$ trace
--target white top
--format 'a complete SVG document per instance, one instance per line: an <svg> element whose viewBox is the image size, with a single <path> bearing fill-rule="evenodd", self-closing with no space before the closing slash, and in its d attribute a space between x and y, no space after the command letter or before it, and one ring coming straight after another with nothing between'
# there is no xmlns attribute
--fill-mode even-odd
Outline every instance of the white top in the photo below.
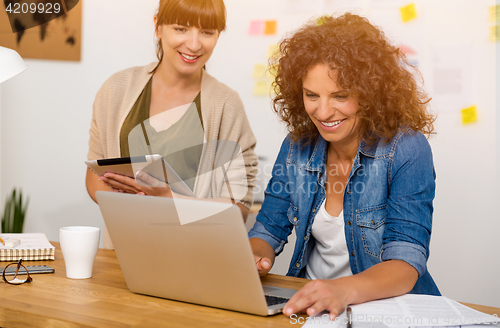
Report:
<svg viewBox="0 0 500 328"><path fill-rule="evenodd" d="M149 118L149 123L157 133L168 129L173 125L179 121L186 113L192 103L187 104L172 108L164 111L153 116Z"/></svg>
<svg viewBox="0 0 500 328"><path fill-rule="evenodd" d="M314 219L311 233L316 242L308 261L306 268L306 273L309 279L334 279L352 275L349 263L349 254L345 237L343 211L336 217L331 216L326 210L325 206L326 198L322 204Z"/></svg>

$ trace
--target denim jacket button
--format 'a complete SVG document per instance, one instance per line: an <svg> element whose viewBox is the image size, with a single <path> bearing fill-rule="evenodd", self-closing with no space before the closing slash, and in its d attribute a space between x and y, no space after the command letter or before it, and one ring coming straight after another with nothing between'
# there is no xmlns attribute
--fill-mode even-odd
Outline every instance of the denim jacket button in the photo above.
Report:
<svg viewBox="0 0 500 328"><path fill-rule="evenodd" d="M294 217L293 220L295 222L298 220L297 217Z"/></svg>
<svg viewBox="0 0 500 328"><path fill-rule="evenodd" d="M351 252L350 254L353 258L355 256L354 252Z"/></svg>
<svg viewBox="0 0 500 328"><path fill-rule="evenodd" d="M304 239L306 241L310 238L307 236L305 236Z"/></svg>
<svg viewBox="0 0 500 328"><path fill-rule="evenodd" d="M351 190L347 190L346 194L347 193L349 196L351 194Z"/></svg>
<svg viewBox="0 0 500 328"><path fill-rule="evenodd" d="M352 222L350 221L348 221L348 225L351 226Z"/></svg>
<svg viewBox="0 0 500 328"><path fill-rule="evenodd" d="M296 266L298 269L300 267L300 263L296 263L295 267Z"/></svg>
<svg viewBox="0 0 500 328"><path fill-rule="evenodd" d="M316 209L313 209L312 212L315 213L316 211Z"/></svg>

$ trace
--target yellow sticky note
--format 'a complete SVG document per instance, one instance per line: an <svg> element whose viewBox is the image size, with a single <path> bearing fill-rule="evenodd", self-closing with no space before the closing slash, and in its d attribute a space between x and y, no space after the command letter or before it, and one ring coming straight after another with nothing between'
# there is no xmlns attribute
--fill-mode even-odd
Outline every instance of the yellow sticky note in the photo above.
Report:
<svg viewBox="0 0 500 328"><path fill-rule="evenodd" d="M489 21L493 22L494 21L499 21L500 19L500 5L495 5L497 6L491 6L489 9Z"/></svg>
<svg viewBox="0 0 500 328"><path fill-rule="evenodd" d="M269 96L270 94L270 86L268 82L264 80L262 81L256 81L255 85L254 86L253 94L256 96Z"/></svg>
<svg viewBox="0 0 500 328"><path fill-rule="evenodd" d="M274 81L276 77L277 73L277 66L275 65L271 65L266 72L266 76L270 81Z"/></svg>
<svg viewBox="0 0 500 328"><path fill-rule="evenodd" d="M276 34L276 32L277 22L274 20L270 21L265 21L265 25L264 34L267 35L272 35Z"/></svg>
<svg viewBox="0 0 500 328"><path fill-rule="evenodd" d="M500 41L500 25L490 26L490 36L489 38L491 42L496 42Z"/></svg>
<svg viewBox="0 0 500 328"><path fill-rule="evenodd" d="M477 122L477 107L475 106L471 106L473 107L470 107L462 109L461 114L462 112L462 124L468 124L472 123Z"/></svg>
<svg viewBox="0 0 500 328"><path fill-rule="evenodd" d="M402 20L405 23L417 18L416 7L415 3L411 3L401 8L400 9Z"/></svg>
<svg viewBox="0 0 500 328"><path fill-rule="evenodd" d="M316 21L316 25L319 26L324 24L330 16L324 15L326 16L323 16L319 17Z"/></svg>
<svg viewBox="0 0 500 328"><path fill-rule="evenodd" d="M266 64L255 64L254 67L252 76L255 78L262 78L266 76L266 72L267 66Z"/></svg>
<svg viewBox="0 0 500 328"><path fill-rule="evenodd" d="M268 47L267 56L269 58L274 58L278 56L279 47L278 44L273 44Z"/></svg>

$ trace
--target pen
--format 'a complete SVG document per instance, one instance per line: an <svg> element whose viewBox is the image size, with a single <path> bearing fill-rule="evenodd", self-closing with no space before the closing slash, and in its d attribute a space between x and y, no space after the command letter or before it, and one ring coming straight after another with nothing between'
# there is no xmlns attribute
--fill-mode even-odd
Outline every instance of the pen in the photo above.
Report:
<svg viewBox="0 0 500 328"><path fill-rule="evenodd" d="M347 328L352 328L352 311L351 307L347 307Z"/></svg>

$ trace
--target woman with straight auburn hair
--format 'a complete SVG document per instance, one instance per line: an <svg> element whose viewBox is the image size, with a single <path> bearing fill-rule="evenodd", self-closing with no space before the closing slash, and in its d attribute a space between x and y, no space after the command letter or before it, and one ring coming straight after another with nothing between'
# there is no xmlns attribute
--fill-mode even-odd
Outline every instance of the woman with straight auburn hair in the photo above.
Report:
<svg viewBox="0 0 500 328"><path fill-rule="evenodd" d="M158 61L145 66L133 67L114 74L101 87L94 101L88 155L89 160L160 154L193 192L197 198L207 198L223 201L229 201L237 205L246 219L253 200L253 188L256 172L257 158L254 152L256 141L249 124L241 99L236 92L207 73L205 65L211 56L220 34L226 27L226 10L223 0L160 0L158 13L154 17ZM100 177L87 169L86 185L90 196L96 202L95 191L103 190L143 195L171 197L181 196L174 193L166 183L162 184L144 172L138 172L134 178L108 172ZM104 236L104 246L108 248L112 246L107 231Z"/></svg>

